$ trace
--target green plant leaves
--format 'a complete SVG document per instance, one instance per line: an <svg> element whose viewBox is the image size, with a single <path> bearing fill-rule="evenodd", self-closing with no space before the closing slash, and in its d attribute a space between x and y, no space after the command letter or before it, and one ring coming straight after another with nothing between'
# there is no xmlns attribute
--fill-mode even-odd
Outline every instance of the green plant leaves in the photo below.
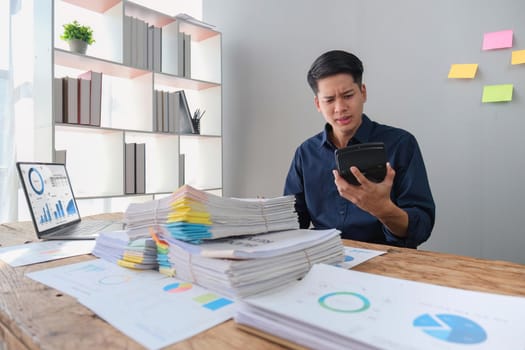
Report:
<svg viewBox="0 0 525 350"><path fill-rule="evenodd" d="M73 39L77 39L86 42L90 45L96 41L93 38L93 30L89 26L85 26L78 23L76 19L74 21L63 25L64 33L59 37L63 40L68 41Z"/></svg>

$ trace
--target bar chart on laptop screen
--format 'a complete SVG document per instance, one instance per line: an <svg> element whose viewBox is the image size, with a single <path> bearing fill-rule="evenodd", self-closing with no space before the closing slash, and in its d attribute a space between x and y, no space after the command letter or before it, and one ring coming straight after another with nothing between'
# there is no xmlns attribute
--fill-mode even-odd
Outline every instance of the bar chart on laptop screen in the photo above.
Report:
<svg viewBox="0 0 525 350"><path fill-rule="evenodd" d="M35 222L41 231L52 227L77 219L79 216L71 190L68 178L63 166L57 166L41 164L26 165L22 170L26 190L26 194L32 210Z"/></svg>

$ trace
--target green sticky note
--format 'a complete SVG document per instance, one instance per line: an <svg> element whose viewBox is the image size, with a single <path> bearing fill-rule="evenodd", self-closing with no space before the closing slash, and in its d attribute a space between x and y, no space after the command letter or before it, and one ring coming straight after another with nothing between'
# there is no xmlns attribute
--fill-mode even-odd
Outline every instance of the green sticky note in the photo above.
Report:
<svg viewBox="0 0 525 350"><path fill-rule="evenodd" d="M483 87L482 103L503 102L512 101L513 84L502 84L500 85L487 85Z"/></svg>
<svg viewBox="0 0 525 350"><path fill-rule="evenodd" d="M207 293L197 297L194 297L193 300L199 303L206 303L211 301L217 299L217 295L211 293Z"/></svg>

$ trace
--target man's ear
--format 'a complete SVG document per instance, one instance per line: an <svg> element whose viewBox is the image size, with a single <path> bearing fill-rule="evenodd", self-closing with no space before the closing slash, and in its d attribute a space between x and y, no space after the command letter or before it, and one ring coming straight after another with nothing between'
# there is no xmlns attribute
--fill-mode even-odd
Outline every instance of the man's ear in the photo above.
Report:
<svg viewBox="0 0 525 350"><path fill-rule="evenodd" d="M314 97L314 103L318 111L321 112L319 101L318 97L316 94Z"/></svg>
<svg viewBox="0 0 525 350"><path fill-rule="evenodd" d="M366 102L367 98L366 84L365 86L364 82L361 86L361 92L363 96L363 102Z"/></svg>

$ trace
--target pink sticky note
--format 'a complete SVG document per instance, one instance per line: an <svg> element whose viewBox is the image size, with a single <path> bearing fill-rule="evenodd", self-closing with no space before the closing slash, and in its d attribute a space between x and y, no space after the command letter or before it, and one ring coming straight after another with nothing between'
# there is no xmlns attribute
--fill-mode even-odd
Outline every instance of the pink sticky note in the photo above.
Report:
<svg viewBox="0 0 525 350"><path fill-rule="evenodd" d="M512 47L513 34L513 30L507 30L503 31L486 33L484 34L482 50L491 50L495 49L508 48Z"/></svg>

